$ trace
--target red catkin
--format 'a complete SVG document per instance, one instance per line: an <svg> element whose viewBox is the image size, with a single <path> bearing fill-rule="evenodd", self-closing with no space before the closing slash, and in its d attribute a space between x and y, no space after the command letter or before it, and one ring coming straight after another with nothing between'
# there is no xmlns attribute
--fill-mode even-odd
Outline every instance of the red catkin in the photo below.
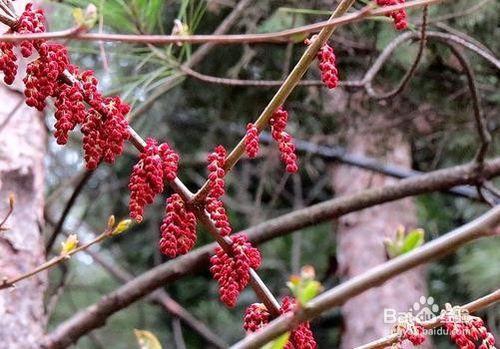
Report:
<svg viewBox="0 0 500 349"><path fill-rule="evenodd" d="M326 43L318 52L317 57L319 62L319 66L321 73L321 78L324 84L330 89L337 87L339 82L338 71L336 65L336 57L333 48Z"/></svg>
<svg viewBox="0 0 500 349"><path fill-rule="evenodd" d="M217 280L219 285L219 293L221 301L229 307L233 308L240 293L246 286L250 279L250 268L257 269L261 263L261 256L259 251L251 245L246 236L247 235L239 234L231 237L232 242L231 247L232 256L230 256L220 247L216 248L215 253L210 260L212 265L210 270L215 280Z"/></svg>
<svg viewBox="0 0 500 349"><path fill-rule="evenodd" d="M130 199L129 205L130 213L130 217L139 222L143 220L143 214L145 206L152 203L156 195L162 192L164 188L163 181L163 172L162 161L158 151L157 141L151 138L147 138L145 149L141 152L139 161L134 167L129 181Z"/></svg>
<svg viewBox="0 0 500 349"><path fill-rule="evenodd" d="M9 42L0 42L0 72L3 72L4 76L3 80L6 84L10 85L14 82L18 67L17 62L17 58L13 50L14 45Z"/></svg>
<svg viewBox="0 0 500 349"><path fill-rule="evenodd" d="M243 327L247 333L251 333L256 331L264 326L269 322L270 318L270 314L264 304L260 303L255 303L246 308L243 320Z"/></svg>
<svg viewBox="0 0 500 349"><path fill-rule="evenodd" d="M284 131L286 127L288 118L288 112L281 107L279 107L274 113L270 120L271 129L271 133L274 140L278 143L278 147L280 151L282 161L285 165L286 171L290 173L294 173L298 171L298 167L296 151L291 135Z"/></svg>
<svg viewBox="0 0 500 349"><path fill-rule="evenodd" d="M246 133L244 142L245 144L245 150L249 158L254 158L257 156L259 149L259 133L257 127L252 123L248 123L246 129Z"/></svg>
<svg viewBox="0 0 500 349"><path fill-rule="evenodd" d="M208 174L209 182L209 196L218 199L224 195L225 191L225 179L224 181L225 172L224 168L226 155L227 154L225 148L220 145L215 148L214 152L210 153L208 156L208 164L209 176Z"/></svg>
<svg viewBox="0 0 500 349"><path fill-rule="evenodd" d="M408 27L407 18L407 14L405 9L399 9L401 10L394 11L386 15L387 17L391 17L393 19L395 28L398 30L403 30L407 28ZM405 3L405 0L377 0L377 5L382 7L386 6L390 6Z"/></svg>
<svg viewBox="0 0 500 349"><path fill-rule="evenodd" d="M459 311L457 312L449 312L443 316L442 322L449 334L452 341L461 349L475 349L476 347L479 349L495 349L495 339L492 334L486 328L482 319L478 317L469 315L466 311ZM460 310L462 309L454 308Z"/></svg>
<svg viewBox="0 0 500 349"><path fill-rule="evenodd" d="M310 327L309 322L305 322L298 325L290 334L289 340L285 346L286 349L314 349L318 347ZM264 304L258 303L252 304L246 309L243 322L243 328L249 333L254 332L266 325L270 319L270 315ZM288 296L283 298L282 305L280 310L283 315L289 312L293 312L296 307L296 302L294 298Z"/></svg>
<svg viewBox="0 0 500 349"><path fill-rule="evenodd" d="M179 155L166 143L161 143L158 148L159 154L162 160L162 164L163 174L164 179L168 181L173 181L177 176L179 159Z"/></svg>
<svg viewBox="0 0 500 349"><path fill-rule="evenodd" d="M58 77L70 65L67 49L63 46L59 44L47 44L46 55L42 55L36 60L27 65L26 76L23 80L26 87L25 92L26 100L26 104L41 111L46 107L45 101L47 97L54 96L58 85Z"/></svg>
<svg viewBox="0 0 500 349"><path fill-rule="evenodd" d="M36 33L41 33L45 32L45 27L44 23L45 19L43 10L39 9L35 10L33 8L33 4L29 3L25 6L25 10L20 17L15 28L16 31L21 34ZM30 57L35 47L38 52L39 50L40 55L45 55L45 40L23 40L20 44L21 49L21 53L23 57Z"/></svg>
<svg viewBox="0 0 500 349"><path fill-rule="evenodd" d="M212 153L208 155L209 185L209 191L205 201L205 208L215 225L219 230L220 236L228 236L232 231L227 213L221 200L221 198L225 192L225 172L224 168L226 155L225 147L218 145Z"/></svg>
<svg viewBox="0 0 500 349"><path fill-rule="evenodd" d="M160 228L161 236L159 243L160 251L164 254L171 258L187 253L192 249L196 242L196 218L194 214L187 209L183 200L178 194L173 194L167 199L166 214L163 220Z"/></svg>
<svg viewBox="0 0 500 349"><path fill-rule="evenodd" d="M56 130L54 136L56 137L57 143L62 145L67 143L68 139L68 133L75 128L75 126L84 122L86 115L86 109L81 91L78 85L74 85L70 86L63 83L58 83L54 96L54 105L56 109L55 116L56 120L55 127Z"/></svg>

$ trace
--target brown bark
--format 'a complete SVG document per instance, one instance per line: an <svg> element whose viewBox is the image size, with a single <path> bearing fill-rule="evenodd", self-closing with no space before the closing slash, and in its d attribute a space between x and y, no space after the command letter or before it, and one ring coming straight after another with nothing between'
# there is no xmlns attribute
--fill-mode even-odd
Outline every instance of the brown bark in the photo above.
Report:
<svg viewBox="0 0 500 349"><path fill-rule="evenodd" d="M393 238L399 224L409 228L415 228L417 223L415 206L411 197L377 206L349 214L339 219L337 230L339 273L341 278L349 279L385 262L387 258L383 240L388 237ZM408 310L421 296L427 294L424 273L420 267L395 278L348 301L342 308L344 320L344 330L341 344L341 348L352 348L388 334L394 324L384 324L384 309L394 309L399 312ZM354 131L349 137L348 145L349 153L375 156L390 163L409 168L411 164L410 148L400 131L393 129L380 134L360 134ZM339 166L334 170L333 181L334 189L338 196L348 195L369 188L379 187L394 183L398 180L349 166ZM385 121L379 116L375 122L379 125Z"/></svg>
<svg viewBox="0 0 500 349"><path fill-rule="evenodd" d="M43 199L44 173L43 158L45 150L45 130L40 113L23 104L24 95L0 85L0 123L1 127L0 132L0 217L3 218L8 209L8 197L10 192L15 195L15 209L5 225L9 230L0 233L0 278L12 277L30 270L45 261L43 238L41 228L43 224ZM46 274L42 273L20 283L13 288L0 291L0 348L21 348L25 349L38 348L45 331L46 319L44 311L43 299L46 286ZM8 115L17 108L16 114Z"/></svg>

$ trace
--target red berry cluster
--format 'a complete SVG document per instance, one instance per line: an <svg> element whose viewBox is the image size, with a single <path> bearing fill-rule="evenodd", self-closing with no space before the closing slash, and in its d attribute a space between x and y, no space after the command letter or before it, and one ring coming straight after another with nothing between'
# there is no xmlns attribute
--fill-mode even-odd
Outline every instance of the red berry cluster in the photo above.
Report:
<svg viewBox="0 0 500 349"><path fill-rule="evenodd" d="M159 244L161 252L171 258L184 254L192 249L196 242L196 218L194 214L187 209L185 204L181 197L177 194L172 194L167 200L166 211L166 215L163 220L161 226L161 237Z"/></svg>
<svg viewBox="0 0 500 349"><path fill-rule="evenodd" d="M240 293L246 286L250 279L250 268L257 269L261 263L261 256L259 251L251 245L246 236L247 235L239 234L231 237L232 242L231 247L231 252L232 256L230 256L220 247L216 248L215 253L211 258L211 262L212 266L210 270L213 275L214 279L218 281L219 285L219 293L221 301L229 307L233 308Z"/></svg>
<svg viewBox="0 0 500 349"><path fill-rule="evenodd" d="M388 14L387 15L387 16L392 18L394 22L395 28L398 30L403 30L407 28L408 27L407 18L407 14L405 9L399 9L401 10L394 11ZM390 6L405 3L405 0L377 0L377 5L382 6Z"/></svg>
<svg viewBox="0 0 500 349"><path fill-rule="evenodd" d="M281 107L279 107L274 113L270 121L272 137L278 144L281 156L282 161L285 165L286 171L290 173L294 173L298 171L297 156L295 153L295 147L291 135L285 131L288 119L288 112Z"/></svg>
<svg viewBox="0 0 500 349"><path fill-rule="evenodd" d="M0 72L4 72L4 79L3 79L6 84L10 85L14 82L18 67L16 62L17 58L13 50L14 46L11 42L0 42Z"/></svg>
<svg viewBox="0 0 500 349"><path fill-rule="evenodd" d="M227 213L221 200L221 198L225 193L225 169L224 169L226 157L226 151L224 147L219 145L215 148L214 152L208 155L209 185L209 191L205 201L205 208L212 220L214 221L215 225L219 230L220 235L227 236L231 234L232 230Z"/></svg>
<svg viewBox="0 0 500 349"><path fill-rule="evenodd" d="M245 150L249 158L254 158L257 156L259 149L259 133L257 127L252 123L248 123L247 125L245 138L244 140L245 146Z"/></svg>
<svg viewBox="0 0 500 349"><path fill-rule="evenodd" d="M254 332L266 325L270 319L270 315L265 305L258 303L254 303L247 308L244 315L243 328L249 333ZM310 327L309 322L305 322L298 325L291 333L287 344L286 344L285 349L315 349L317 345ZM295 299L291 297L284 297L282 301L281 312L283 314L294 311L297 307Z"/></svg>
<svg viewBox="0 0 500 349"><path fill-rule="evenodd" d="M317 55L319 62L319 66L321 73L321 78L324 84L330 89L337 87L339 82L338 71L336 65L336 57L333 48L327 44L326 44L318 51Z"/></svg>
<svg viewBox="0 0 500 349"><path fill-rule="evenodd" d="M448 313L444 315L442 322L447 330L453 342L456 343L457 347L461 349L475 349L476 347L479 349L495 349L495 339L485 326L483 321L481 318L469 315L465 312L461 312L458 317L456 313Z"/></svg>

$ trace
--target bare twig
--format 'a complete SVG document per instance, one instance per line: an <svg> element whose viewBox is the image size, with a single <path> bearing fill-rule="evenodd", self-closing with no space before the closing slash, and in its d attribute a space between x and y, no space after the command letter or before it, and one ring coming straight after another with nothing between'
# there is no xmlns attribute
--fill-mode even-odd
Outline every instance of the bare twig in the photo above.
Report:
<svg viewBox="0 0 500 349"><path fill-rule="evenodd" d="M488 148L491 141L491 134L489 133L485 119L481 109L479 93L478 94L477 84L473 70L464 54L457 48L453 45L448 45L460 63L466 75L468 83L468 86L471 96L474 113L474 117L478 134L480 138L481 144L476 156L476 160L480 166L482 165Z"/></svg>
<svg viewBox="0 0 500 349"><path fill-rule="evenodd" d="M31 277L39 273L49 269L67 260L74 254L87 249L91 246L104 240L112 236L112 230L109 226L105 231L89 242L73 249L66 253L62 253L58 256L54 257L48 261L44 263L32 270L24 274L11 278L3 278L0 282L0 290L12 287L18 282Z"/></svg>
<svg viewBox="0 0 500 349"><path fill-rule="evenodd" d="M15 198L13 193L12 192L9 196L9 208L6 214L0 223L0 232L1 232L7 229L4 226L4 225L13 212L14 208L14 206Z"/></svg>
<svg viewBox="0 0 500 349"><path fill-rule="evenodd" d="M392 54L400 45L409 40L419 38L420 34L411 32L407 32L399 36L388 45L384 49L363 77L362 82L369 96L375 98L379 96L377 92L373 88L372 84L375 77L385 63L391 56ZM499 70L500 70L500 60L489 53L483 50L474 44L467 41L455 35L431 31L426 31L426 38L442 42L448 45L457 44L462 46L478 54L487 60Z"/></svg>
<svg viewBox="0 0 500 349"><path fill-rule="evenodd" d="M88 181L91 177L94 172L92 171L85 171L85 174L81 178L75 187L69 199L66 204L62 213L52 233L47 241L45 249L48 252L50 252L60 232L64 225L64 223L70 211L79 195Z"/></svg>
<svg viewBox="0 0 500 349"><path fill-rule="evenodd" d="M230 348L235 349L243 349L258 348L280 335L292 329L297 324L304 321L309 321L326 311L343 304L349 299L369 289L377 286L391 278L415 267L448 254L465 244L478 238L488 236L500 223L500 205L499 205L471 222L448 233L406 254L399 256L349 280L319 295L303 307L294 313L281 316L260 330L248 336Z"/></svg>
<svg viewBox="0 0 500 349"><path fill-rule="evenodd" d="M371 16L381 16L399 10L430 5L445 1L446 0L415 0L404 3L375 9L370 7L351 13L340 16L334 16L338 18L273 33L259 34L207 35L135 35L113 34L87 33L80 33L78 28L71 28L63 31L34 34L8 34L2 36L2 41L17 41L29 39L54 39L69 38L77 40L92 41L117 41L125 43L173 44L181 42L195 44L199 43L224 44L259 43L287 43L298 35L315 33L324 29L330 31L333 27L359 21ZM0 17L0 21L10 26L14 24L12 21L4 20Z"/></svg>
<svg viewBox="0 0 500 349"><path fill-rule="evenodd" d="M373 98L378 99L388 99L394 97L403 91L412 77L416 70L420 62L423 55L426 44L426 34L428 11L428 6L423 7L422 23L420 37L420 42L417 54L411 66L402 79L398 85L393 90L386 93L379 94L370 96ZM370 81L367 83L371 83Z"/></svg>
<svg viewBox="0 0 500 349"><path fill-rule="evenodd" d="M365 208L415 195L448 189L458 185L476 183L476 164L469 164L432 172L424 175L408 178L391 185L365 190L359 193L344 197L334 199L283 215L248 229L244 231L252 242L258 244L290 233L296 230L315 225ZM70 345L82 336L96 328L104 325L108 317L166 284L177 280L200 269L205 269L211 255L218 244L212 243L151 269L130 281L111 293L104 296L96 303L78 312L74 316L62 323L51 333L46 338L44 348L58 348ZM486 162L483 174L485 178L491 178L500 174L500 157Z"/></svg>

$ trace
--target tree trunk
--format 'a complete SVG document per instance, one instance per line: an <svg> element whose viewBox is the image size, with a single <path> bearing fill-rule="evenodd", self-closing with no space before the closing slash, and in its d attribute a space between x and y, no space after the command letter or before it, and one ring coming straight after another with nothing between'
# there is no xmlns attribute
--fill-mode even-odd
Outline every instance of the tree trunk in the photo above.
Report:
<svg viewBox="0 0 500 349"><path fill-rule="evenodd" d="M366 271L386 261L387 259L383 240L387 237L393 238L399 224L409 228L416 228L416 210L411 198L409 198L352 213L339 219L337 231L339 274L342 279L349 279ZM414 303L419 301L420 297L426 294L425 276L422 269L417 269L408 272L387 282L381 286L370 290L348 301L342 308L344 327L341 344L341 348L352 348L386 335L390 333L393 323L384 323L384 309L393 309L397 311L409 311ZM399 130L393 129L365 133L349 128L348 145L349 153L379 157L381 161L407 167L411 165L410 147ZM339 166L334 168L333 181L334 190L338 196L346 195L372 187L381 187L397 180L350 166ZM380 125L384 123L383 117L371 117L369 124Z"/></svg>
<svg viewBox="0 0 500 349"><path fill-rule="evenodd" d="M15 205L13 213L4 225L10 229L0 232L0 278L9 278L29 271L45 261L42 231L43 221L44 155L46 139L41 114L23 103L24 97L21 93L11 90L0 84L0 164L0 221L8 210L8 197L11 192L15 197ZM45 331L46 319L43 300L46 287L46 274L42 273L20 282L12 289L0 290L0 348L20 348L25 349L38 348Z"/></svg>

